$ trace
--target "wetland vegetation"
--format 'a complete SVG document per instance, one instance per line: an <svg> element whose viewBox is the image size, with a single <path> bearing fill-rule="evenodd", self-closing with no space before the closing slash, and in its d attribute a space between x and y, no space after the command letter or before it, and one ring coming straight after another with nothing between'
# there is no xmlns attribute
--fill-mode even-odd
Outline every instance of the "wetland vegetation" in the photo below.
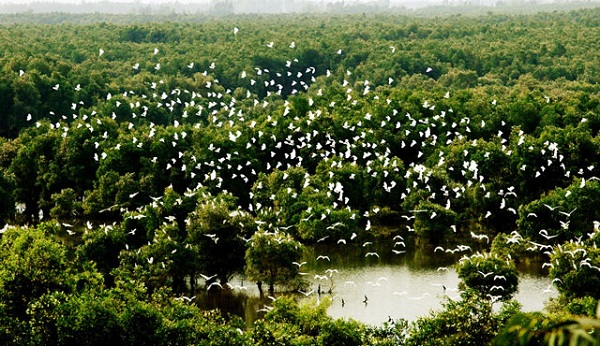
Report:
<svg viewBox="0 0 600 346"><path fill-rule="evenodd" d="M183 15L177 20L106 16L100 21L77 15L0 16L0 122L0 269L0 343L7 345L192 345L371 345L594 344L598 343L596 309L600 291L600 255L597 246L600 216L600 108L599 9L520 15L495 14L425 18L379 14L316 16L307 15L212 17ZM437 266L456 271L458 284L442 288L442 307L413 321L395 317L377 326L330 316L325 312L337 299L339 269L328 264L349 246L360 249L364 265L415 255L452 259ZM260 307L264 315L249 325L238 316L200 309L193 296L217 290L236 294L247 290L258 286L269 302ZM518 265L540 262L557 295L544 312L524 312L513 298L519 287ZM298 302L295 297L314 291L320 302ZM317 251L324 244L335 253ZM365 279L381 286L385 279ZM375 300L366 296L360 305Z"/></svg>

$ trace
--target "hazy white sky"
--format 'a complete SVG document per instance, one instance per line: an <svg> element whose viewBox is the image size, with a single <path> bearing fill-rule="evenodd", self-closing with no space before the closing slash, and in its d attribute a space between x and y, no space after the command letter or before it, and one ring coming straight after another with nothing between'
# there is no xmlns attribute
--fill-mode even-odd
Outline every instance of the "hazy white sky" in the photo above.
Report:
<svg viewBox="0 0 600 346"><path fill-rule="evenodd" d="M212 0L0 0L0 4L26 4L34 2L48 2L50 3L55 2L66 3L64 2L73 3L105 2L126 2L149 3L170 3L174 2L191 3L196 3L200 4L205 3L210 3ZM319 2L323 3L330 2L338 2L343 1L341 0L301 0L304 2ZM373 0L343 0L346 3L367 2L373 2ZM402 3L402 0L390 0L390 3ZM429 2L433 2L430 0L420 0L418 1L426 3ZM260 0L255 1L259 4ZM232 1L235 3L235 0Z"/></svg>

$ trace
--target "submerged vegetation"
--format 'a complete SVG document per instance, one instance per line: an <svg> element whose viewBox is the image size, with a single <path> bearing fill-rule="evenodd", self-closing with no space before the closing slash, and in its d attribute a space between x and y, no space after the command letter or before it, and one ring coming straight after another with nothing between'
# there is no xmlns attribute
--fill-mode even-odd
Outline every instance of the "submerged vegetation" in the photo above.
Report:
<svg viewBox="0 0 600 346"><path fill-rule="evenodd" d="M334 16L243 16L190 22L15 24L0 26L0 188L0 256L0 344L66 344L381 345L538 344L597 343L600 261L597 248L600 216L600 61L598 54L600 10L588 9L569 12L522 15L453 16L427 19L386 15ZM415 246L461 253L457 265L462 290L459 301L448 298L442 309L412 322L392 319L380 327L327 317L328 294L313 304L300 304L279 292L305 292L311 281L301 270L305 245L362 243L372 261L381 256L367 247L375 240L395 242L393 256L401 256ZM198 309L193 298L201 290L244 290L229 283L237 275L267 291L273 301L262 318L249 327L237 317ZM560 297L548 305L548 312L523 313L511 298L519 287L515 263L542 257ZM326 253L314 260L327 261Z"/></svg>

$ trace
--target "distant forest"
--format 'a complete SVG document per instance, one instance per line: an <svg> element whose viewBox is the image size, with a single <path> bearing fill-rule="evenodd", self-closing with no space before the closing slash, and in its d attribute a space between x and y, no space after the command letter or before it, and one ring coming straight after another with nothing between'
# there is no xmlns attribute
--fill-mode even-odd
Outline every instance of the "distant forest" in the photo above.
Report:
<svg viewBox="0 0 600 346"><path fill-rule="evenodd" d="M54 1L50 2L34 1L26 3L20 2L8 2L0 4L0 13L9 14L19 13L24 14L56 13L91 14L102 17L106 14L133 14L143 16L155 16L146 20L155 21L157 16L167 16L186 14L216 17L249 14L298 14L302 13L323 14L366 14L373 13L420 16L424 17L458 15L480 15L488 13L521 14L532 14L537 12L566 11L597 7L600 3L594 0L574 1L500 0L466 1L453 0L437 1L420 1L416 0L396 1L383 0L369 1L355 1L263 0L259 1L243 0L206 0L198 2L182 0L180 1L159 1L155 2L141 1L63 1Z"/></svg>

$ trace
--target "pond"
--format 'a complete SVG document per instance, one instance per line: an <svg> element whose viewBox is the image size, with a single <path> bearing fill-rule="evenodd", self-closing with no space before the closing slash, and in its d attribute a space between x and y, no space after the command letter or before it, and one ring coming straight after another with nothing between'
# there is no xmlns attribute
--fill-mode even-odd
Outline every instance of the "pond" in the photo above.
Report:
<svg viewBox="0 0 600 346"><path fill-rule="evenodd" d="M327 245L308 247L303 260L307 262L301 268L310 284L304 293L296 293L300 300L310 304L316 304L325 299L333 299L332 303L328 309L328 314L335 318L351 318L368 324L379 325L391 318L396 319L402 318L412 321L421 316L428 315L431 310L439 309L446 296L450 298L457 298L459 278L453 265L467 252L451 254L439 251L435 252L433 248L412 248L400 253L393 253L389 245L383 244L359 245ZM264 314L264 308L272 304L271 298L260 297L255 283L244 282L242 277L232 279L231 283L235 288L230 290L213 289L208 292L199 293L196 298L197 304L206 309L218 308L225 312L232 313L243 317L249 326ZM538 311L544 309L544 303L551 297L556 297L557 293L540 262L534 261L519 265L519 290L515 297L521 303L523 311ZM322 257L317 261L318 256L327 256L329 260ZM402 251L402 247L398 246L395 250Z"/></svg>

